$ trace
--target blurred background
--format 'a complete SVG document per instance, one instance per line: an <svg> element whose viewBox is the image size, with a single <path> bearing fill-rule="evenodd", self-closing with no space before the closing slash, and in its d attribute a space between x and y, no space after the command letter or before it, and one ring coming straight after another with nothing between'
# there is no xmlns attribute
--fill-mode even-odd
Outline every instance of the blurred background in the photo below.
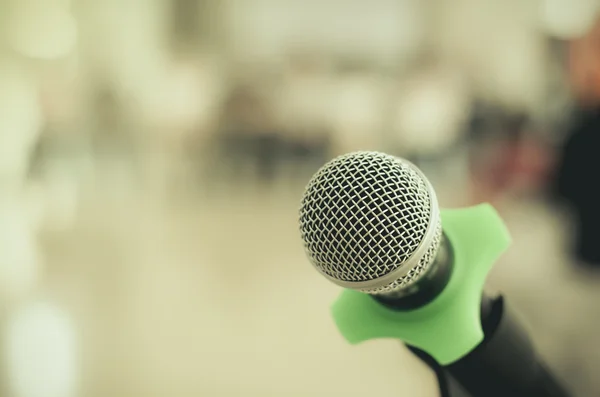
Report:
<svg viewBox="0 0 600 397"><path fill-rule="evenodd" d="M542 355L579 396L600 396L600 320L598 316L600 247L598 178L600 167L600 53L599 0L300 0L0 0L0 396L21 397L250 396L388 396L437 397L434 376L396 341L376 341L357 346L346 345L329 316L329 306L340 291L316 273L305 258L297 228L297 211L303 188L313 172L333 156L355 150L378 150L410 159L422 168L434 185L444 208L492 202L506 221L515 242L490 274L489 289L502 291L520 311Z"/></svg>

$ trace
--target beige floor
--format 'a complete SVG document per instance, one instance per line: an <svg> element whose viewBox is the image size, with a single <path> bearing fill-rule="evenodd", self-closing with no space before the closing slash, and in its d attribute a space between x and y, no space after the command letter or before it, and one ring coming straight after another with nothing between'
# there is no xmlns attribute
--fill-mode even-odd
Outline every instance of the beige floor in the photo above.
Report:
<svg viewBox="0 0 600 397"><path fill-rule="evenodd" d="M287 193L213 192L209 198L174 199L169 204L131 194L117 197L99 196L83 201L76 224L69 230L51 233L42 238L46 263L44 281L35 296L58 303L73 315L81 343L82 382L79 395L88 397L185 396L385 396L436 397L433 375L394 341L378 341L350 347L338 336L327 310L339 290L319 276L304 258L296 227L296 212L301 188L293 187ZM565 222L540 204L512 204L501 209L516 242L490 275L491 288L503 290L520 309L545 357L586 396L593 396L595 366L600 362L598 340L593 300L600 296L593 281L583 285L565 264Z"/></svg>

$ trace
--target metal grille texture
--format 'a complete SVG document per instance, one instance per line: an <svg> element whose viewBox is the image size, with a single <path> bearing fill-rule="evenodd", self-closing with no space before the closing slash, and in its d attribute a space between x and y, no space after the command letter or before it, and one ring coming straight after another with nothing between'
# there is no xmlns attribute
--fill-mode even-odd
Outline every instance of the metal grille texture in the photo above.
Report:
<svg viewBox="0 0 600 397"><path fill-rule="evenodd" d="M404 287L416 281L433 260L440 242L442 231L440 218L431 219L433 200L430 185L412 164L393 156L376 152L354 152L337 157L323 166L313 177L308 184L302 199L299 217L301 235L308 258L317 269L335 281L350 282L369 282L370 287L359 289L369 293L384 293ZM375 280L397 270L411 258L425 237L430 224L435 230L430 245L416 265L401 277L383 285L379 285Z"/></svg>

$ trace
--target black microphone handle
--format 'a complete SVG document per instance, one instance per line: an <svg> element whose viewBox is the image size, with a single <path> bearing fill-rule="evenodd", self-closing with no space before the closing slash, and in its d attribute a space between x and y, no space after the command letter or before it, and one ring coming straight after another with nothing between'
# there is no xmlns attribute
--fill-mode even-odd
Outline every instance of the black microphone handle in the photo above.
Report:
<svg viewBox="0 0 600 397"><path fill-rule="evenodd" d="M550 371L537 354L527 333L519 322L515 314L502 297L491 298L485 295L482 299L481 319L485 338L475 349L459 360L447 366L442 366L421 350L408 346L412 352L434 370L438 378L442 397L572 397ZM462 388L452 385L455 380Z"/></svg>
<svg viewBox="0 0 600 397"><path fill-rule="evenodd" d="M437 379L439 390L439 397L474 397L473 395L466 391L464 387L448 372L448 370L439 364L429 355L423 351L407 345L410 351L434 371L434 373Z"/></svg>

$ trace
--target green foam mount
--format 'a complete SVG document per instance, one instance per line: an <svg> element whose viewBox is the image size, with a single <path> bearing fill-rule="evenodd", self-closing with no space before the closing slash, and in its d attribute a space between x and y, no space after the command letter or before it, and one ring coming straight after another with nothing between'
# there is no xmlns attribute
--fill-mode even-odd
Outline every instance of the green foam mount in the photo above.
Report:
<svg viewBox="0 0 600 397"><path fill-rule="evenodd" d="M454 254L454 269L447 286L434 300L419 309L403 312L391 310L378 303L369 295L349 289L343 291L332 306L332 315L339 330L349 343L354 344L377 338L394 338L425 351L441 364L446 365L456 361L470 352L483 340L483 332L480 321L480 306L485 280L494 263L510 244L510 236L503 222L493 207L488 204L481 204L476 206L459 209L442 210L441 214L443 229L453 248Z"/></svg>

